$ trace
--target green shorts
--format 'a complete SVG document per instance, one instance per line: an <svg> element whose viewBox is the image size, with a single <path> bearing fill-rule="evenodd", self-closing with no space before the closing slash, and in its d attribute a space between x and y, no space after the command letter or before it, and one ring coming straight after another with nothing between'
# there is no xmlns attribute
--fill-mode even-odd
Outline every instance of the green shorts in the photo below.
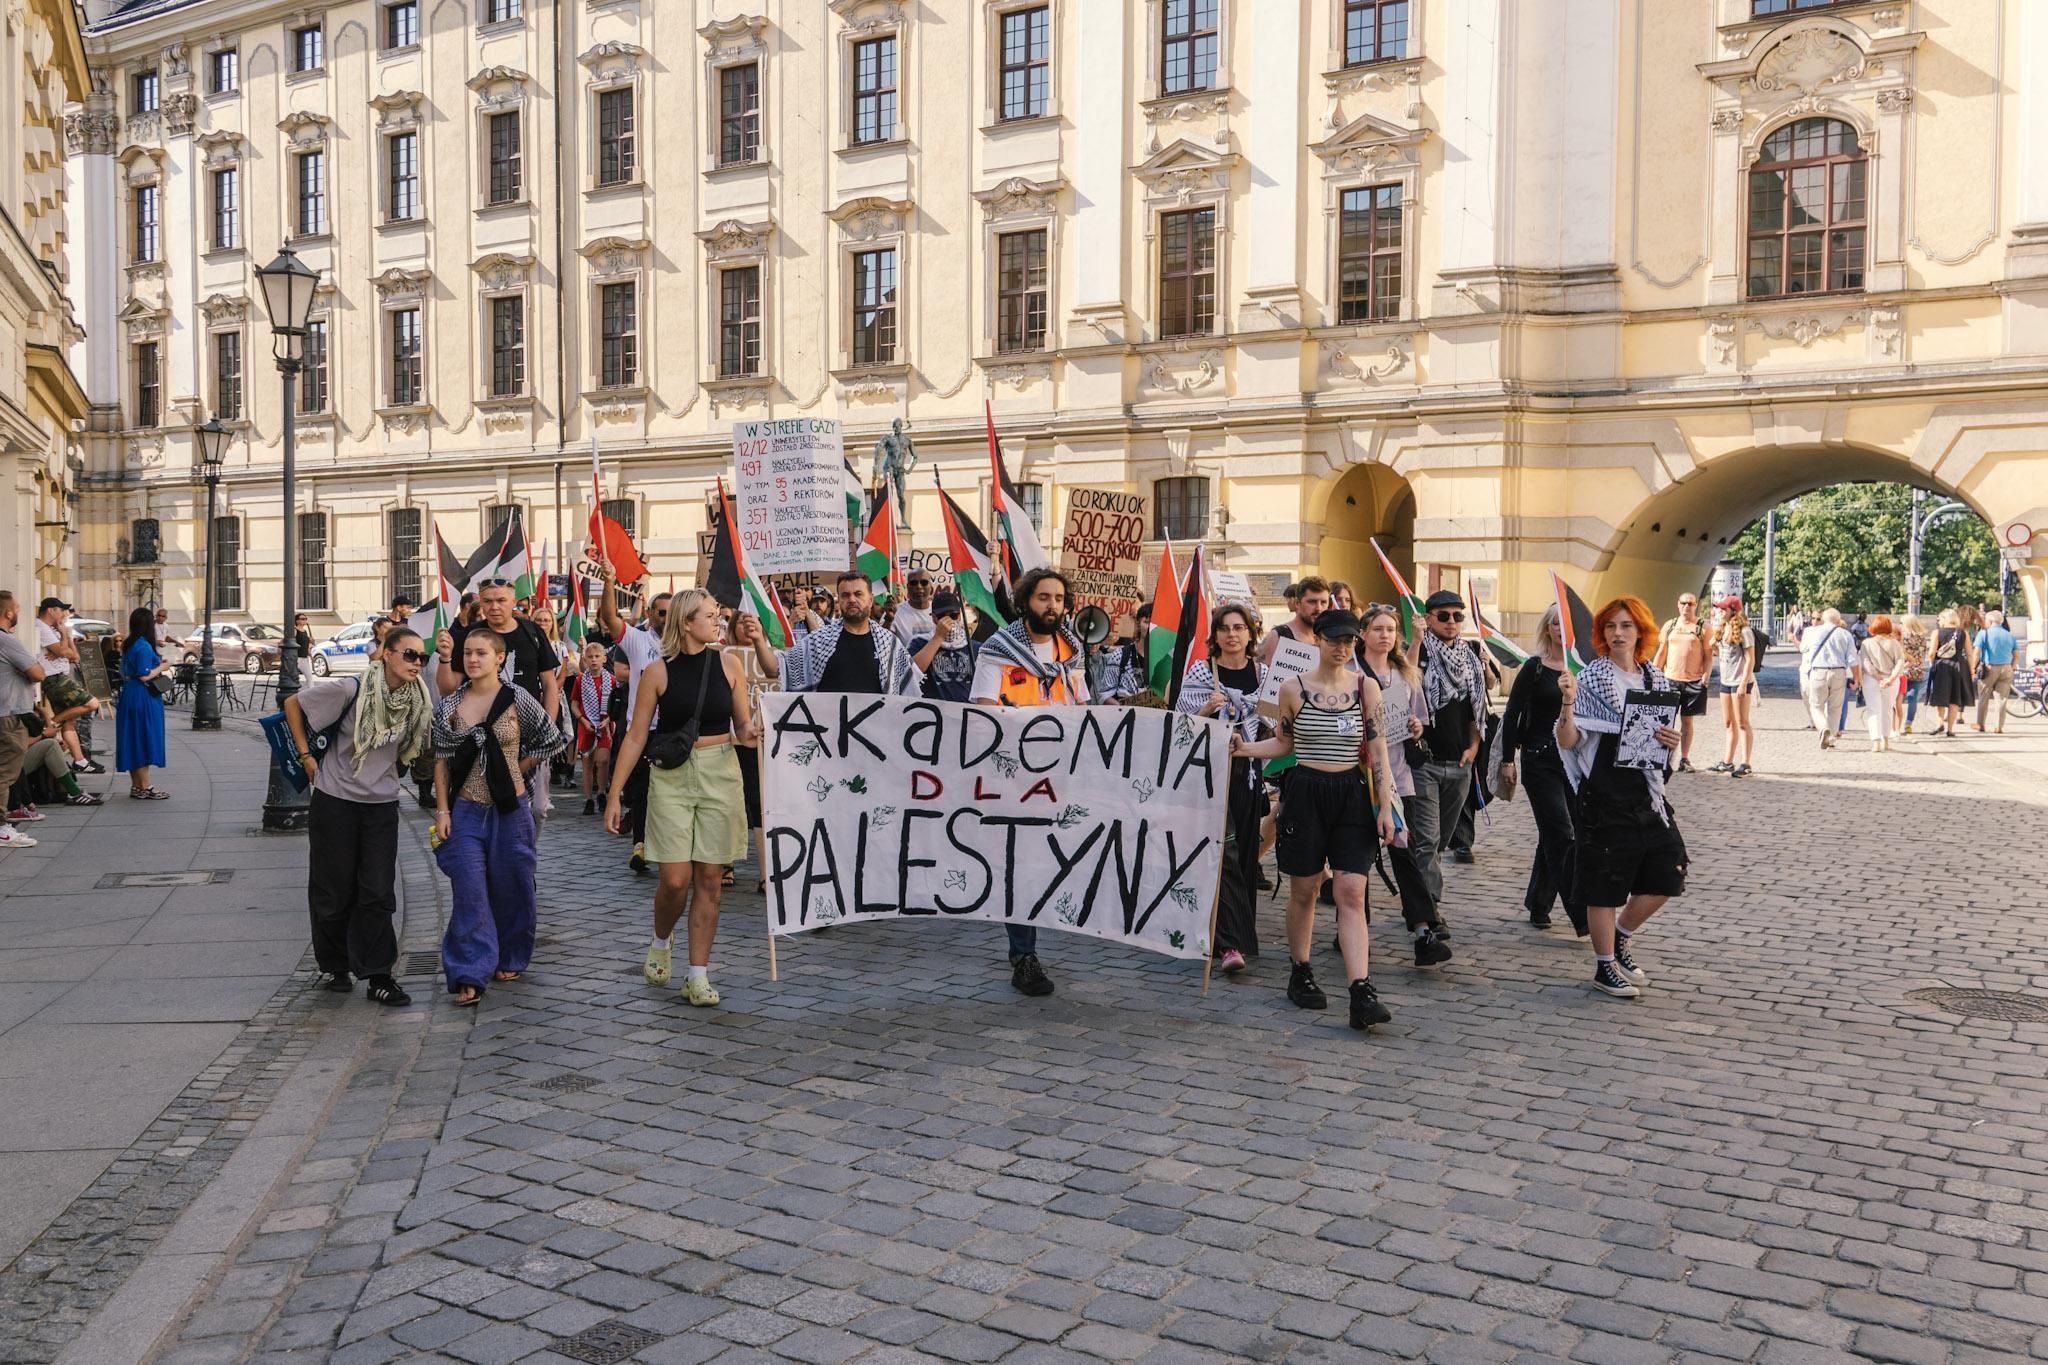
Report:
<svg viewBox="0 0 2048 1365"><path fill-rule="evenodd" d="M648 861L661 864L693 862L722 865L740 862L747 850L744 793L738 759L731 742L697 749L686 764L674 769L649 768L648 805L644 834L644 854Z"/></svg>
<svg viewBox="0 0 2048 1365"><path fill-rule="evenodd" d="M90 693L73 672L47 676L42 683L42 695L56 713L60 714L65 711L90 705L93 699Z"/></svg>

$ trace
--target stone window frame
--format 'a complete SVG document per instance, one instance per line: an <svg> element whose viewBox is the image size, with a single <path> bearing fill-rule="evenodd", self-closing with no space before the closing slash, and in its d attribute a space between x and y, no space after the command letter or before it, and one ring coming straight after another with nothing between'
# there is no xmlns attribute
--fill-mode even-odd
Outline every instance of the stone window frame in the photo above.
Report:
<svg viewBox="0 0 2048 1365"><path fill-rule="evenodd" d="M204 98L209 101L227 101L239 97L244 89L246 72L241 61L240 45L237 39L221 39L205 47L201 55L201 68L204 74ZM225 88L216 88L217 62L222 55L232 55L235 65L235 85Z"/></svg>
<svg viewBox="0 0 2048 1365"><path fill-rule="evenodd" d="M650 184L649 159L653 141L647 136L648 86L645 49L621 39L594 44L576 59L586 70L583 99L588 133L588 170L583 188L586 195L639 191ZM600 181L599 116L600 95L623 89L633 92L633 174L609 185Z"/></svg>
<svg viewBox="0 0 2048 1365"><path fill-rule="evenodd" d="M835 34L837 79L833 117L838 126L834 149L840 157L857 157L891 149L900 150L912 139L907 92L911 68L910 56L913 27L901 0L830 0L830 9L841 21ZM867 142L854 142L855 51L860 44L884 38L896 39L895 115L890 137Z"/></svg>
<svg viewBox="0 0 2048 1365"><path fill-rule="evenodd" d="M1003 364L1049 358L1059 345L1057 321L1060 302L1062 230L1065 217L1061 206L1070 184L1063 176L1041 181L1016 175L972 195L982 207L981 248L985 263L982 297L981 355ZM1046 288L1048 314L1045 344L1035 350L999 351L1000 238L1009 234L1043 229L1046 234L1047 281Z"/></svg>
<svg viewBox="0 0 2048 1365"><path fill-rule="evenodd" d="M429 148L432 140L427 134L426 96L419 91L403 90L375 96L367 103L378 114L374 133L377 158L376 171L377 230L418 228L430 224ZM393 217L392 151L395 139L410 134L415 140L416 213L406 218Z"/></svg>
<svg viewBox="0 0 2048 1365"><path fill-rule="evenodd" d="M524 27L527 15L527 0L513 0L518 8L515 14L497 18L491 17L491 7L495 0L476 0L476 12L475 27L484 34L511 32Z"/></svg>
<svg viewBox="0 0 2048 1365"><path fill-rule="evenodd" d="M308 315L309 323L323 323L326 328L326 378L325 405L319 410L307 410L299 406L303 396L306 368L301 367L292 398L300 423L330 421L337 415L336 395L340 390L336 380L341 344L341 329L338 325L336 304L340 292L332 281L331 271L323 271L321 280L315 287L312 306Z"/></svg>
<svg viewBox="0 0 2048 1365"><path fill-rule="evenodd" d="M213 560L210 569L213 580L212 587L215 613L244 613L249 582L248 563L248 518L245 513L226 507L217 510L208 528L207 556ZM232 523L235 528L232 559L217 553L221 542L218 529L222 523ZM232 599L223 578L222 569L234 568ZM203 557L199 565L203 590L209 568ZM217 618L213 626L217 632L223 626L237 623L223 621Z"/></svg>
<svg viewBox="0 0 2048 1365"><path fill-rule="evenodd" d="M655 319L651 241L645 238L628 239L613 235L598 238L578 250L585 262L584 334L586 338L583 399L589 404L615 404L623 400L644 400L650 393L649 377L654 359L651 340L659 334ZM604 286L631 283L635 288L636 372L632 383L608 387L603 384L602 305Z"/></svg>
<svg viewBox="0 0 2048 1365"><path fill-rule="evenodd" d="M1381 57L1365 62L1347 65L1346 22L1346 0L1329 0L1329 60L1327 74L1354 73L1403 67L1411 63L1418 63L1425 57L1424 43L1427 0L1408 0L1408 32L1403 55L1398 57Z"/></svg>
<svg viewBox="0 0 2048 1365"><path fill-rule="evenodd" d="M377 295L374 315L377 332L374 345L379 371L374 392L376 414L384 420L387 430L414 431L433 409L433 380L434 328L431 272L423 268L410 271L391 268L371 280ZM420 384L415 403L396 402L393 387L396 359L393 329L393 316L408 309L418 311L420 322ZM330 404L336 387L330 370ZM330 348L334 331L330 323Z"/></svg>
<svg viewBox="0 0 2048 1365"><path fill-rule="evenodd" d="M907 374L913 349L912 314L909 307L915 205L910 200L892 201L867 195L853 200L830 213L838 228L834 239L833 306L836 316L836 373L884 377ZM853 359L854 327L853 287L855 255L890 249L896 252L897 330L895 353L891 361L856 364Z"/></svg>
<svg viewBox="0 0 2048 1365"><path fill-rule="evenodd" d="M166 167L167 153L160 147L130 144L115 159L122 173L119 213L118 256L130 278L143 274L160 274L166 267L169 251L166 193L168 178ZM155 254L147 259L136 256L138 190L155 188L157 211Z"/></svg>
<svg viewBox="0 0 2048 1365"><path fill-rule="evenodd" d="M288 244L328 240L333 234L335 221L333 143L333 121L324 115L303 111L292 111L277 124L286 137L285 157L288 228L286 239ZM316 153L322 156L321 188L323 221L321 230L305 233L299 232L301 204L301 157Z"/></svg>
<svg viewBox="0 0 2048 1365"><path fill-rule="evenodd" d="M252 391L252 366L249 299L217 293L202 301L198 306L203 319L202 367L204 376L201 389L207 411L232 429L246 429L251 425ZM231 417L220 412L218 404L220 381L218 337L234 333L240 337L240 411Z"/></svg>
<svg viewBox="0 0 2048 1365"><path fill-rule="evenodd" d="M745 406L748 391L770 389L776 381L775 348L777 336L776 281L773 266L776 226L772 219L749 221L729 218L696 235L704 247L703 272L705 383L716 404ZM761 364L756 375L726 376L720 373L722 326L722 276L729 270L752 267L759 270L761 302Z"/></svg>
<svg viewBox="0 0 2048 1365"><path fill-rule="evenodd" d="M1233 309L1231 181L1242 159L1235 153L1217 153L1179 138L1131 170L1145 188L1140 207L1145 215L1146 271L1139 284L1143 342L1172 343L1224 337L1229 332ZM1162 263L1161 222L1164 215L1202 208L1215 209L1216 261L1216 315L1210 331L1171 337L1161 335L1161 292L1159 286Z"/></svg>
<svg viewBox="0 0 2048 1365"><path fill-rule="evenodd" d="M478 377L477 405L485 410L531 408L535 402L534 326L536 319L533 279L537 257L495 251L473 262L476 352L472 370ZM519 297L523 305L523 392L516 395L497 395L492 390L494 375L493 301L508 297Z"/></svg>
<svg viewBox="0 0 2048 1365"><path fill-rule="evenodd" d="M375 0L375 55L381 59L413 54L420 50L428 25L427 7L423 0ZM413 35L409 42L395 44L390 42L392 14L400 5L410 4L414 10Z"/></svg>
<svg viewBox="0 0 2048 1365"><path fill-rule="evenodd" d="M472 117L476 164L478 168L475 211L481 213L533 207L533 186L537 160L534 154L533 80L530 74L505 65L495 65L478 72L466 84L476 97ZM494 116L510 112L519 115L520 192L512 199L494 203L490 197L491 159L491 122Z"/></svg>
<svg viewBox="0 0 2048 1365"><path fill-rule="evenodd" d="M1063 44L1064 0L983 0L983 49L987 55L983 64L983 132L998 131L1032 126L1062 118L1061 77L1069 57ZM1043 113L1006 119L1002 115L1002 25L1005 14L1040 8L1049 10L1050 49L1047 106Z"/></svg>
<svg viewBox="0 0 2048 1365"><path fill-rule="evenodd" d="M709 22L697 30L705 45L702 68L705 140L703 150L703 173L708 176L758 170L773 164L770 85L774 75L767 35L773 24L764 14L749 14ZM757 67L759 142L757 154L752 160L721 164L722 130L721 80L724 70L751 64Z"/></svg>
<svg viewBox="0 0 2048 1365"><path fill-rule="evenodd" d="M336 546L334 538L335 520L332 509L318 501L317 484L314 491L309 491L308 505L296 510L291 530L296 538L294 544L301 572L297 585L301 597L299 608L310 614L332 613L335 596ZM308 521L316 518L319 524L321 551L319 558L321 603L314 605L306 596L312 589L306 570L315 560L306 553Z"/></svg>
<svg viewBox="0 0 2048 1365"><path fill-rule="evenodd" d="M284 75L288 83L314 80L326 76L331 56L324 12L306 11L285 17L283 26L284 38ZM299 66L302 35L309 30L317 33L321 60L317 65Z"/></svg>
<svg viewBox="0 0 2048 1365"><path fill-rule="evenodd" d="M1233 90L1232 48L1236 15L1233 0L1218 0L1216 77L1213 86L1168 93L1164 84L1164 38L1165 0L1144 0L1144 29L1146 36L1144 76L1141 88L1146 93L1142 103L1148 106L1185 101L1209 100L1229 95Z"/></svg>
<svg viewBox="0 0 2048 1365"><path fill-rule="evenodd" d="M1412 324L1419 315L1419 208L1422 179L1422 147L1430 135L1426 128L1407 129L1370 114L1362 114L1308 149L1322 161L1324 238L1321 260L1321 326L1367 329ZM1398 317L1344 322L1339 299L1342 201L1345 191L1397 185L1403 214L1401 258L1403 277Z"/></svg>

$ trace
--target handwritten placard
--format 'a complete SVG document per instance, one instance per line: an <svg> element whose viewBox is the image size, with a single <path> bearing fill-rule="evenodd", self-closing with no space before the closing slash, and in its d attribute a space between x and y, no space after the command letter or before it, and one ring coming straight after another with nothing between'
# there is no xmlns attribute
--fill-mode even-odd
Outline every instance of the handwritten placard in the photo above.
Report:
<svg viewBox="0 0 2048 1365"><path fill-rule="evenodd" d="M1280 714L1278 706L1281 689L1287 681L1315 668L1320 661L1320 652L1315 645L1280 635L1256 700L1259 713L1270 719L1278 719Z"/></svg>
<svg viewBox="0 0 2048 1365"><path fill-rule="evenodd" d="M1069 491L1059 564L1071 582L1070 612L1088 604L1100 606L1117 623L1129 617L1144 599L1141 575L1142 546L1146 532L1147 495L1095 488L1079 488Z"/></svg>
<svg viewBox="0 0 2048 1365"><path fill-rule="evenodd" d="M734 423L733 430L735 473L735 513L747 566L760 575L845 569L850 563L842 435L838 420L808 418Z"/></svg>

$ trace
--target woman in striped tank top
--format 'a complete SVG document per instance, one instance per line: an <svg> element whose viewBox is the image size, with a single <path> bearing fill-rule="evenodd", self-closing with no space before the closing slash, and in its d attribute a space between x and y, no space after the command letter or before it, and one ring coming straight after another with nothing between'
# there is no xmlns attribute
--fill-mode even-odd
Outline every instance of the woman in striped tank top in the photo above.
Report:
<svg viewBox="0 0 2048 1365"><path fill-rule="evenodd" d="M1368 979L1367 878L1380 842L1393 839L1392 780L1385 741L1376 725L1382 699L1377 681L1349 667L1360 628L1356 615L1331 607L1313 622L1320 658L1316 668L1284 684L1280 697L1281 735L1251 745L1234 736L1232 754L1259 760L1294 755L1298 765L1290 775L1279 821L1278 869L1290 878L1287 929L1292 966L1287 997L1301 1009L1326 1009L1327 997L1314 981L1309 960L1316 895L1326 866L1332 872L1338 909L1338 937L1349 981L1350 1025L1361 1030L1392 1019ZM1368 753L1374 778L1369 794L1360 761Z"/></svg>

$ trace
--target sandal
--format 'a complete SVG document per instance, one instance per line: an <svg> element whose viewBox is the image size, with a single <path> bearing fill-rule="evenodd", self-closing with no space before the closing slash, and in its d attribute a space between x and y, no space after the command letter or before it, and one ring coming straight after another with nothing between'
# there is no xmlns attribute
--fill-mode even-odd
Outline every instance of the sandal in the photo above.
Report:
<svg viewBox="0 0 2048 1365"><path fill-rule="evenodd" d="M463 986L457 991L453 1003L458 1007L470 1007L478 1005L484 997L485 993L482 987L470 986Z"/></svg>
<svg viewBox="0 0 2048 1365"><path fill-rule="evenodd" d="M98 795L91 793L81 793L76 796L68 796L64 798L66 805L76 807L97 807L104 804L103 799Z"/></svg>
<svg viewBox="0 0 2048 1365"><path fill-rule="evenodd" d="M371 977L366 996L370 1001L393 1007L400 1007L412 1003L410 995L390 976Z"/></svg>
<svg viewBox="0 0 2048 1365"><path fill-rule="evenodd" d="M492 981L500 983L516 982L522 979L523 973L518 971L499 970L493 972Z"/></svg>
<svg viewBox="0 0 2048 1365"><path fill-rule="evenodd" d="M132 788L128 794L130 799L143 800L160 800L169 799L168 793L153 787L138 789Z"/></svg>
<svg viewBox="0 0 2048 1365"><path fill-rule="evenodd" d="M726 865L723 871L720 884L722 888L734 888L737 884L737 878L734 869L731 865Z"/></svg>

